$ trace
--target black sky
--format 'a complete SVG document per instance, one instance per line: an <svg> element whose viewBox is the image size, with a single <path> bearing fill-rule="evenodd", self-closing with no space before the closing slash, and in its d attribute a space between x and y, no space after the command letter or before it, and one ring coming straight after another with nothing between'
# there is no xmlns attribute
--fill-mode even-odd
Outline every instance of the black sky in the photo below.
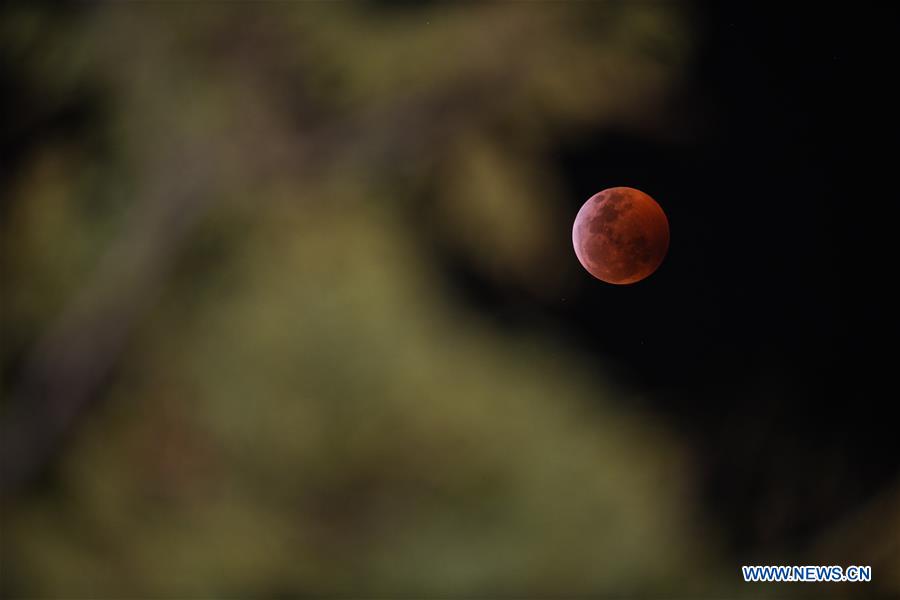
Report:
<svg viewBox="0 0 900 600"><path fill-rule="evenodd" d="M587 131L561 142L555 159L569 188L573 216L584 200L603 188L626 184L652 194L666 209L673 230L669 255L658 272L639 284L616 288L584 276L576 296L521 311L522 295L454 264L453 275L480 309L499 315L550 315L582 349L599 357L641 390L691 439L700 464L707 507L720 519L733 550L747 554L769 547L801 546L897 478L900 452L896 434L893 333L896 226L894 105L890 90L896 79L889 14L876 6L828 7L820 3L786 9L784 4L708 2L694 6L699 37L693 70L673 98L673 119L684 119L690 134L666 143L622 131ZM570 243L571 230L557 232L561 245Z"/></svg>

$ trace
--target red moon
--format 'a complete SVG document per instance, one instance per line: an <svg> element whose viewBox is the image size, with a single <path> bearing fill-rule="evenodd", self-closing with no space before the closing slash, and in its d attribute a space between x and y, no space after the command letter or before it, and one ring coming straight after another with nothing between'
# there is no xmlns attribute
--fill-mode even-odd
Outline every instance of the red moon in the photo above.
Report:
<svg viewBox="0 0 900 600"><path fill-rule="evenodd" d="M627 187L614 187L602 191L589 198L578 212L573 227L573 244L577 258L585 269L596 278L612 284L631 284L648 277L659 267L667 252L670 238L668 220L664 212L654 199L639 190Z"/></svg>

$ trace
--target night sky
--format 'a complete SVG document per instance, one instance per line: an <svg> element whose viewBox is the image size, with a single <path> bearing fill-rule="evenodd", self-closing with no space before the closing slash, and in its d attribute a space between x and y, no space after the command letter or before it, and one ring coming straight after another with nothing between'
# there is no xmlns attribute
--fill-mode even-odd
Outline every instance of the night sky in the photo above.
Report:
<svg viewBox="0 0 900 600"><path fill-rule="evenodd" d="M888 89L895 76L886 29L889 16L867 8L848 12L823 6L787 14L783 5L710 3L695 6L700 39L692 73L668 104L675 134L664 142L617 130L583 131L576 138L560 140L554 160L568 186L572 217L587 198L604 188L623 185L645 190L662 204L670 220L672 236L669 254L657 273L635 285L619 287L601 283L582 271L575 296L547 302L532 299L517 288L483 277L450 255L446 261L449 277L476 309L508 326L526 328L549 317L563 333L637 389L647 392L648 410L662 412L690 439L703 470L705 506L725 524L725 533L735 552L763 552L767 543L807 542L814 533L864 502L896 476L898 455L894 347L894 256L896 140L888 130L894 114ZM571 229L557 231L559 244L571 244Z"/></svg>
<svg viewBox="0 0 900 600"><path fill-rule="evenodd" d="M546 201L567 203L571 220L553 225L556 247L564 249L565 296L534 294L535 285L485 266L463 248L446 242L424 216L436 195L423 176L422 201L409 210L410 232L449 293L482 323L563 343L597 365L598 392L624 390L614 401L686 443L703 519L727 557L767 565L783 556L807 557L819 539L900 480L900 446L896 360L898 205L897 94L896 17L879 4L708 2L688 3L692 52L687 73L662 102L658 121L642 129L608 117L617 127L561 133L543 159L562 184L561 196ZM671 237L668 255L655 273L634 285L614 286L593 278L578 263L572 245L572 221L583 202L601 190L618 186L636 187L652 196L668 215ZM0 71L9 79L0 116L8 132L0 145L0 184L9 184L31 155L52 137L75 140L102 157L101 128L110 109L103 94L81 88L59 108L29 87L26 69L0 56ZM13 381L26 364L24 349L3 365L5 379ZM388 3L377 10L417 10ZM0 197L0 219L8 213L6 199ZM461 93L459 102L478 102ZM393 166L394 156L378 157Z"/></svg>

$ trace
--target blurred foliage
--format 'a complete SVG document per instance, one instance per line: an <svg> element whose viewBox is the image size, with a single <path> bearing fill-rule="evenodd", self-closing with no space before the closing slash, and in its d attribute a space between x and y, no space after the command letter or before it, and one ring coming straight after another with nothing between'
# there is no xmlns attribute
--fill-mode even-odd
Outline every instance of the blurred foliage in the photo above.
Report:
<svg viewBox="0 0 900 600"><path fill-rule="evenodd" d="M649 415L627 410L632 393L616 387L601 370L546 332L511 333L459 306L422 238L439 240L481 268L536 295L561 294L574 267L568 247L558 247L549 232L567 227L569 202L558 202L560 184L544 159L554 139L585 126L653 128L653 111L688 59L690 31L681 10L667 2L386 6L363 4L134 3L87 5L58 14L32 5L4 9L0 39L30 103L22 107L21 136L73 102L96 107L75 135L56 127L21 155L3 211L3 415L11 415L29 364L42 362L42 340L55 340L80 358L114 345L107 331L127 330L112 367L53 459L49 475L4 503L2 589L13 596L176 597L297 594L652 594L710 586L717 569L715 536L697 515L690 459L682 443Z"/></svg>

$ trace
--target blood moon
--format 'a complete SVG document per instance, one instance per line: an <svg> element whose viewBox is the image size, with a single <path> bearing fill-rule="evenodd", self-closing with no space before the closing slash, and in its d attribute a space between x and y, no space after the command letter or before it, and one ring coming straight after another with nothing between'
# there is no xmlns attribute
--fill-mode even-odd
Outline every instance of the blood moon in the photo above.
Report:
<svg viewBox="0 0 900 600"><path fill-rule="evenodd" d="M647 194L639 190L627 187L614 187L602 191L589 198L578 212L573 227L573 244L577 258L585 269L596 278L612 284L631 284L646 278L658 268L667 253L670 238L668 220L664 212L657 202Z"/></svg>

